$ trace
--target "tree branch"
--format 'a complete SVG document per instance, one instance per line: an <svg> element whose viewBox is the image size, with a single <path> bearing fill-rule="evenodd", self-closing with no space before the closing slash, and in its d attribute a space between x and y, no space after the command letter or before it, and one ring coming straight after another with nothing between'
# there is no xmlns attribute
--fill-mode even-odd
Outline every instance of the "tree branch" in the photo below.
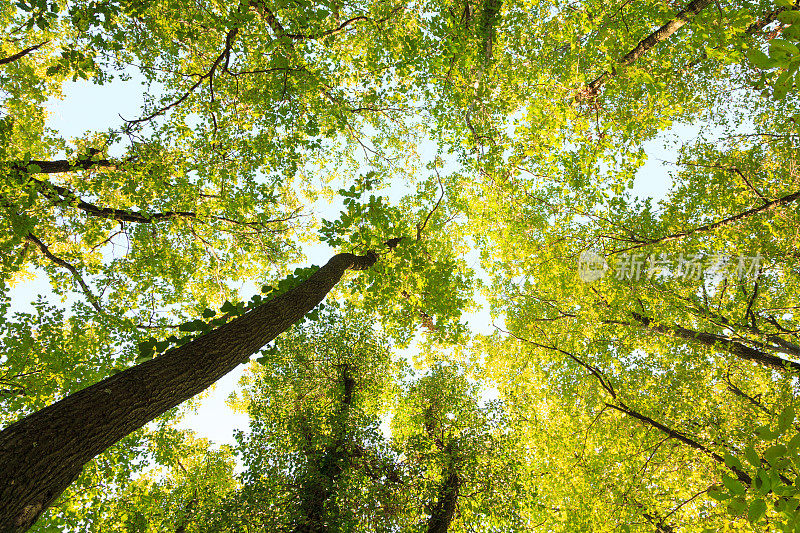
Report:
<svg viewBox="0 0 800 533"><path fill-rule="evenodd" d="M29 161L27 165L20 162L12 162L11 167L21 172L36 174L47 174L73 172L79 170L86 170L99 167L113 167L117 164L108 160L93 160L89 157L85 157L73 163L67 160L44 161L36 160ZM33 172L29 169L33 165L39 167L39 172Z"/></svg>
<svg viewBox="0 0 800 533"><path fill-rule="evenodd" d="M75 193L67 188L28 176L27 181L35 185L37 191L43 196L55 202L66 202L71 206L81 210L91 216L133 223L154 223L177 218L188 218L201 220L195 212L185 211L169 211L147 214L133 210L101 207L82 199ZM210 219L226 222L230 224L247 226L254 228L263 228L270 224L287 222L299 217L299 208L286 216L265 221L239 221L220 215L210 215ZM31 163L39 165L43 173L52 173L65 172L81 168L88 169L94 165L87 164L71 164L66 161L31 161ZM109 162L100 161L95 163L113 165Z"/></svg>
<svg viewBox="0 0 800 533"><path fill-rule="evenodd" d="M66 261L52 253L47 246L32 233L28 233L25 239L36 245L40 250L44 256L54 263L69 271L80 286L88 300L98 313L105 314L99 303L98 299L92 292L76 268Z"/></svg>
<svg viewBox="0 0 800 533"><path fill-rule="evenodd" d="M49 40L36 45L27 48L8 57L0 58L0 65L7 64L15 61L49 43Z"/></svg>
<svg viewBox="0 0 800 533"><path fill-rule="evenodd" d="M179 105L183 102L199 87L208 79L213 79L216 70L225 59L224 69L227 69L234 37L239 33L239 28L233 28L227 32L225 39L225 46L223 50L215 60L206 74L200 75L198 80L179 98L171 103L155 111L147 116L132 120L123 119L129 125L137 124L148 121Z"/></svg>
<svg viewBox="0 0 800 533"><path fill-rule="evenodd" d="M784 372L788 370L800 372L800 363L786 359L760 351L721 335L695 331L681 326L656 324L652 319L632 311L631 316L643 326L654 331L673 337L698 342L712 348L717 348L743 359L757 362L761 364Z"/></svg>
<svg viewBox="0 0 800 533"><path fill-rule="evenodd" d="M687 435L671 428L627 406L617 395L602 370L582 361L575 355L555 347L539 344L506 331L510 335L519 340L533 345L565 354L589 371L598 381L603 389L611 396L613 403L605 402L606 406L623 413L661 431L665 434L705 454L718 463L724 465L723 457ZM727 467L744 483L749 485L752 481L749 475L735 467Z"/></svg>
<svg viewBox="0 0 800 533"><path fill-rule="evenodd" d="M706 7L711 4L713 0L693 0L671 20L650 34L618 61L618 66L607 71L579 90L576 96L576 100L593 99L599 94L600 89L608 80L617 75L637 60L648 51L671 36L678 30L689 22Z"/></svg>
<svg viewBox="0 0 800 533"><path fill-rule="evenodd" d="M659 238L641 242L627 248L616 250L611 255L626 252L654 244L678 240L699 233L709 232L736 222L755 214L787 205L800 199L800 191L798 191L765 203L762 205L712 223L701 226L682 232L675 233Z"/></svg>

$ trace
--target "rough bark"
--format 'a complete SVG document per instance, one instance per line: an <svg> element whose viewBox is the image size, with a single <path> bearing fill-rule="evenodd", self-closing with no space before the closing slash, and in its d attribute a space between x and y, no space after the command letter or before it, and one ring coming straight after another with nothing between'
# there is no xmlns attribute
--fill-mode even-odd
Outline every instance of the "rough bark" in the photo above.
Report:
<svg viewBox="0 0 800 533"><path fill-rule="evenodd" d="M688 23L707 6L711 4L713 0L693 0L672 19L650 34L619 60L616 67L603 73L579 91L579 99L596 96L605 82L617 75L628 66L632 64L648 51L661 42L666 40L682 27Z"/></svg>
<svg viewBox="0 0 800 533"><path fill-rule="evenodd" d="M77 478L85 464L119 440L171 408L198 394L242 363L315 307L338 282L347 269L364 270L376 263L377 255L371 252L364 256L338 254L299 286L263 304L240 317L156 358L130 368L71 395L5 428L0 434L0 533L20 533L31 527L45 509Z"/></svg>

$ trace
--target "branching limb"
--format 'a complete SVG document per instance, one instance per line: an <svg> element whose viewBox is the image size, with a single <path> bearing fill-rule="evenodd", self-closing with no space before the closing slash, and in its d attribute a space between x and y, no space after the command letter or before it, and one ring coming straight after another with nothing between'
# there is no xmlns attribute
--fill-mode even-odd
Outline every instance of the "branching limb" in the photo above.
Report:
<svg viewBox="0 0 800 533"><path fill-rule="evenodd" d="M677 325L669 325L659 324L650 318L632 311L631 316L642 326L659 333L676 338L696 342L709 347L719 349L745 360L750 360L780 371L800 371L800 363L769 354L748 346L724 336L705 332L696 331Z"/></svg>
<svg viewBox="0 0 800 533"><path fill-rule="evenodd" d="M182 217L196 218L196 212L170 211L155 213L148 215L135 211L130 210L101 207L85 201L67 188L46 182L30 177L29 181L35 184L38 192L50 200L57 202L65 202L95 217L117 220L122 222L143 223L150 223Z"/></svg>
<svg viewBox="0 0 800 533"><path fill-rule="evenodd" d="M73 163L69 161L65 160L46 161L34 160L29 161L27 165L17 162L11 164L12 168L16 169L22 172L30 173L43 174L64 173L101 167L115 167L117 163L107 160L93 160L90 158L83 158ZM31 172L30 168L33 164L40 169L38 172Z"/></svg>
<svg viewBox="0 0 800 533"><path fill-rule="evenodd" d="M644 54L661 42L667 39L689 22L706 7L711 4L713 0L693 0L671 20L649 35L618 61L617 67L605 72L577 92L576 100L593 99L598 95L601 87L610 79L617 75L640 58Z"/></svg>
<svg viewBox="0 0 800 533"><path fill-rule="evenodd" d="M36 245L45 257L54 263L70 272L83 291L88 300L98 313L105 314L97 298L92 292L76 268L65 260L53 254L47 246L32 233L28 233L26 240Z"/></svg>
<svg viewBox="0 0 800 533"><path fill-rule="evenodd" d="M439 185L441 189L441 193L439 198L436 203L427 215L421 225L418 222L417 227L416 239L417 241L421 240L422 233L424 230L430 218L440 205L445 195L445 190L442 181L437 168L436 172Z"/></svg>
<svg viewBox="0 0 800 533"><path fill-rule="evenodd" d="M197 213L189 211L169 211L147 214L132 210L101 207L82 199L75 193L67 188L28 176L28 182L33 183L40 194L54 202L65 202L71 206L81 210L91 216L116 220L121 222L140 223L153 223L180 218L187 218L201 220ZM299 207L284 217L261 221L241 221L220 215L210 215L209 218L231 224L245 226L257 229L262 229L271 224L278 224L291 221L301 216ZM62 168L59 162L38 162L42 163L59 163L58 168ZM55 170L52 172L61 172L61 170ZM46 168L54 168L53 165Z"/></svg>
<svg viewBox="0 0 800 533"><path fill-rule="evenodd" d="M148 115L134 120L125 120L129 126L149 121L161 115L184 102L190 95L208 79L212 79L215 74L217 68L225 61L223 68L227 69L230 57L230 53L233 45L233 40L239 32L239 28L233 28L227 32L225 40L225 45L223 50L215 60L208 71L204 74L199 76L199 78L181 97L169 104L164 106Z"/></svg>
<svg viewBox="0 0 800 533"><path fill-rule="evenodd" d="M526 343L566 355L585 368L597 379L601 386L611 396L612 402L604 402L607 407L623 413L645 424L655 428L672 438L702 452L719 464L724 465L724 458L706 446L682 432L671 428L629 407L622 399L618 397L602 370L583 361L573 354L552 346L544 345L524 338L503 330L495 326L498 330L508 334L517 339ZM735 467L729 467L737 478L748 486L752 480L748 474Z"/></svg>
<svg viewBox="0 0 800 533"><path fill-rule="evenodd" d="M710 232L722 227L732 224L753 215L787 205L796 201L800 200L800 191L798 191L767 202L759 206L715 222L694 228L686 231L674 233L660 238L640 242L632 246L612 252L612 254L627 252L650 245L679 240L692 235L700 233Z"/></svg>

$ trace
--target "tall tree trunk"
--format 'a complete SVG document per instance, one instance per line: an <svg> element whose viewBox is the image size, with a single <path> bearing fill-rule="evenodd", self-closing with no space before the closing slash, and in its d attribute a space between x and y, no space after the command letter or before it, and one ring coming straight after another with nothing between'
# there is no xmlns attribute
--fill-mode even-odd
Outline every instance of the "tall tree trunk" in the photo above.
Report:
<svg viewBox="0 0 800 533"><path fill-rule="evenodd" d="M342 374L343 395L337 414L338 420L332 425L337 429L336 437L329 445L325 447L321 456L315 457L311 454L306 458L310 462L316 462L310 469L312 473L303 485L300 492L300 504L301 522L297 523L293 529L293 533L326 533L328 529L325 520L325 505L332 496L336 484L341 475L350 464L352 446L349 445L348 418L355 382L349 374L349 366L345 365ZM310 430L303 428L306 433Z"/></svg>
<svg viewBox="0 0 800 533"><path fill-rule="evenodd" d="M240 317L188 343L151 360L130 368L71 395L5 428L0 434L0 533L18 533L28 530L42 513L78 476L86 463L124 437L173 407L201 392L239 365L314 308L339 281L346 270L365 270L378 260L374 251L364 256L337 254L299 286L263 304Z"/></svg>

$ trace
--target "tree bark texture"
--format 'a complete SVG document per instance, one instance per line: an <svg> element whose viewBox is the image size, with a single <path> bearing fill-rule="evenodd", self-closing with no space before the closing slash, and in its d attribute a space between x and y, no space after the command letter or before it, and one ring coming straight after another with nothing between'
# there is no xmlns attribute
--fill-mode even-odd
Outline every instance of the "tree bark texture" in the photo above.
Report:
<svg viewBox="0 0 800 533"><path fill-rule="evenodd" d="M173 407L201 392L242 363L320 303L348 269L364 270L376 263L377 255L371 252L364 256L345 253L336 255L299 286L259 306L240 317L186 344L110 377L71 395L5 428L0 434L0 533L20 533L30 528L42 513L79 475L86 463L124 437Z"/></svg>

